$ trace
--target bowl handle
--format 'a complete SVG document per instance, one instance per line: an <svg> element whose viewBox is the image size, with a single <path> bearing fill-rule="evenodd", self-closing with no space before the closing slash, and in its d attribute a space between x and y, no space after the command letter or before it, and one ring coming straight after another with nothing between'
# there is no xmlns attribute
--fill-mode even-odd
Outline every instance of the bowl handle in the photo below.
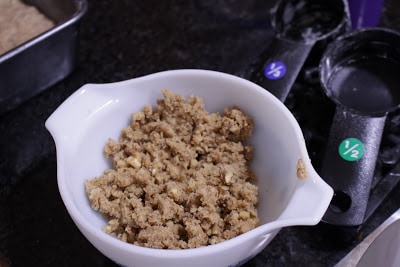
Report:
<svg viewBox="0 0 400 267"><path fill-rule="evenodd" d="M320 222L328 207L333 196L333 189L315 173L314 169L312 169L313 174L304 180L299 179L291 199L284 211L278 219L283 226L281 227L297 225L315 225Z"/></svg>

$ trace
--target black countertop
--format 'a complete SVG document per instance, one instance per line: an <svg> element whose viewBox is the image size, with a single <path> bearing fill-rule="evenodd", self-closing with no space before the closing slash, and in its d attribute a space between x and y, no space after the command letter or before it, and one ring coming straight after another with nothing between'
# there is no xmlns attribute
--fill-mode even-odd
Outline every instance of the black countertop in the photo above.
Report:
<svg viewBox="0 0 400 267"><path fill-rule="evenodd" d="M62 81L11 111L0 116L0 266L115 266L115 264L102 255L83 237L70 218L59 195L57 186L55 148L52 138L44 126L44 122L65 99L85 83L96 83L115 82L169 69L198 68L222 71L250 79L252 70L256 68L262 54L271 39L272 33L269 26L268 11L275 1L174 0L170 1L90 0L88 11L81 24L78 64L74 72ZM344 241L323 225L311 227L292 227L283 229L266 249L244 266L332 266L342 258L363 238L400 207L400 188L397 186L351 242ZM318 91L297 95L295 90L286 103L299 119L306 137L310 135L306 117L315 113L310 109L299 108L298 100L313 94L325 101ZM397 16L400 5L393 0L385 3L391 8L386 8L382 18L382 25L396 29L400 24ZM317 148L315 153L311 153L311 158L317 158L319 153ZM331 113L328 109L325 114L329 123ZM294 85L300 90L308 86Z"/></svg>

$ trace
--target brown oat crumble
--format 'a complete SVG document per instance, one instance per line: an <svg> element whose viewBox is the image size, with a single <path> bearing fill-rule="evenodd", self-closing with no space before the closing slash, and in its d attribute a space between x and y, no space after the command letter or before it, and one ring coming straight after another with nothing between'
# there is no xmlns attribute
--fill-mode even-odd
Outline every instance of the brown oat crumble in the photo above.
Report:
<svg viewBox="0 0 400 267"><path fill-rule="evenodd" d="M131 124L123 130L118 141L109 139L104 149L105 155L113 160L113 168L105 171L101 176L85 182L87 195L93 209L101 212L109 220L102 230L126 242L146 247L176 249L194 248L218 243L246 232L259 225L259 220L256 207L258 200L258 187L254 184L255 176L249 165L253 155L251 146L242 143L251 136L253 128L253 120L237 107L226 108L221 116L219 113L208 113L201 98L192 96L186 100L180 95L164 89L164 99L157 100L157 107L146 106L140 111L133 114Z"/></svg>

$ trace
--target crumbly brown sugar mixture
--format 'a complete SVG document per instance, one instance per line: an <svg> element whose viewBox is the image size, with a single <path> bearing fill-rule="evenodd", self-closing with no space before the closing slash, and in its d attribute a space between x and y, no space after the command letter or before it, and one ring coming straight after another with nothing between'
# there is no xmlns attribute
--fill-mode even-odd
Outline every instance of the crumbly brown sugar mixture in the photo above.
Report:
<svg viewBox="0 0 400 267"><path fill-rule="evenodd" d="M253 184L255 177L249 165L252 155L252 148L242 143L252 135L253 125L252 119L236 107L226 108L222 114L207 112L201 98L192 96L187 99L168 90L163 90L164 99L158 99L155 109L148 105L139 112L133 113L130 125L123 129L118 141L109 140L104 149L105 155L113 160L113 168L107 170L101 176L85 182L86 192L93 209L98 210L108 218L108 224L102 229L126 242L146 247L175 249L194 248L218 243L248 231L260 224L256 207L258 200L258 187Z"/></svg>
<svg viewBox="0 0 400 267"><path fill-rule="evenodd" d="M55 24L49 19L41 13L40 13L36 7L24 4L22 0L0 0L0 55L25 42L52 28Z"/></svg>

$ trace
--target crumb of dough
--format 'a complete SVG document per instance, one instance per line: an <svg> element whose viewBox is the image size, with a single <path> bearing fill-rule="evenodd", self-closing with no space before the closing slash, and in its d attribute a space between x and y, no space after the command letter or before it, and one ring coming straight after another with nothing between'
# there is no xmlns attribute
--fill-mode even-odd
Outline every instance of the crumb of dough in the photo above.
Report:
<svg viewBox="0 0 400 267"><path fill-rule="evenodd" d="M55 26L55 23L42 14L36 7L25 4L22 0L0 0L0 55L33 38Z"/></svg>
<svg viewBox="0 0 400 267"><path fill-rule="evenodd" d="M307 172L306 167L303 160L301 159L299 159L297 165L297 177L300 179L304 179L308 177L308 173Z"/></svg>
<svg viewBox="0 0 400 267"><path fill-rule="evenodd" d="M253 156L251 147L242 143L251 136L253 128L253 120L237 107L225 108L223 114L206 112L202 98L191 96L186 100L180 95L163 89L164 99L159 99L155 108L147 105L140 111L133 114L130 125L123 129L118 141L109 139L104 150L106 156L112 159L114 168L105 170L101 176L85 182L86 192L93 209L99 211L109 220L103 228L105 232L116 236L121 240L137 245L152 248L175 249L193 248L215 244L232 238L248 231L260 224L256 207L258 200L258 187L253 183L256 178L249 165Z"/></svg>

